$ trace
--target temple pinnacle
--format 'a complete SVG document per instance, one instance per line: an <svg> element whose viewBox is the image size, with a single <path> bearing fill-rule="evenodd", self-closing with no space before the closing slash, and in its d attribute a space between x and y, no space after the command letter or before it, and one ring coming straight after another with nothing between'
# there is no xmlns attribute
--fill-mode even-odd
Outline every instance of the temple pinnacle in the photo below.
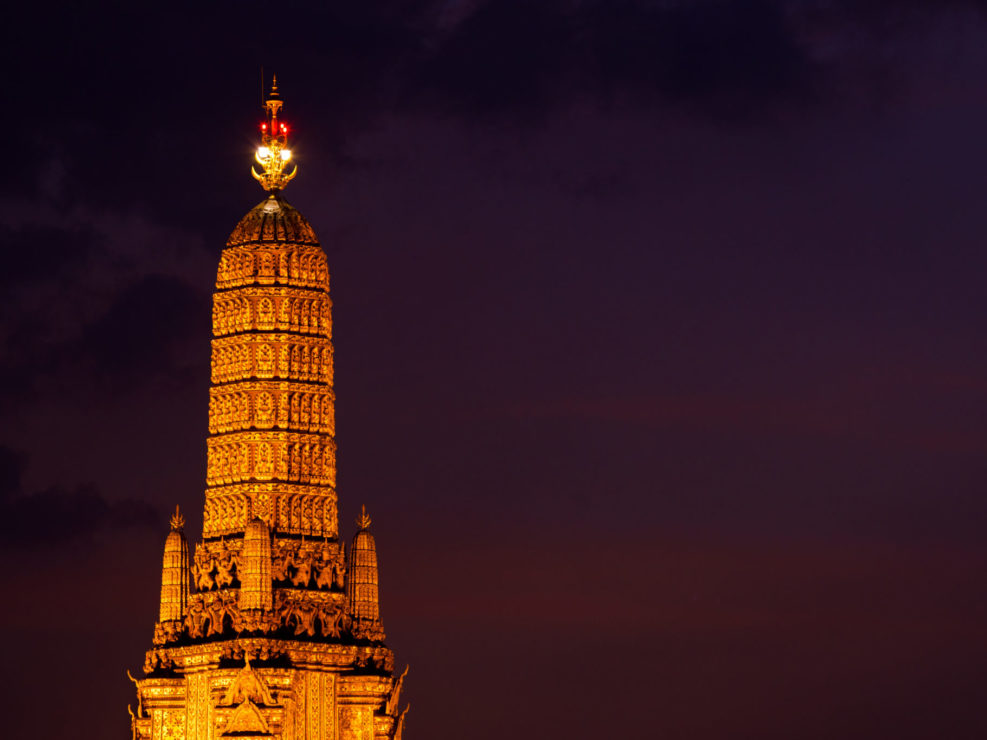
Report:
<svg viewBox="0 0 987 740"><path fill-rule="evenodd" d="M170 517L170 526L173 531L180 531L184 528L185 520L181 513L178 505L176 505L175 513Z"/></svg>
<svg viewBox="0 0 987 740"><path fill-rule="evenodd" d="M366 510L366 506L362 504L361 508L361 512L360 516L356 519L356 523L360 530L364 530L368 529L372 521Z"/></svg>
<svg viewBox="0 0 987 740"><path fill-rule="evenodd" d="M254 174L271 192L238 222L219 257L213 300L206 476L201 540L190 550L180 510L175 509L164 545L158 618L144 662L144 678L136 680L138 707L130 712L132 740L207 739L401 740L400 689L380 616L379 575L376 546L365 507L350 547L340 541L336 479L334 359L328 261L310 224L276 192L288 181L287 127L281 120L282 100L275 83L263 103L267 116Z"/></svg>
<svg viewBox="0 0 987 740"><path fill-rule="evenodd" d="M258 172L252 166L251 171L254 178L268 191L277 192L284 188L297 174L297 165L289 172L284 171L293 155L287 144L288 126L278 118L283 104L277 89L277 83L275 75L269 97L265 104L267 119L261 126L262 141L255 153L255 160L262 168L262 172Z"/></svg>

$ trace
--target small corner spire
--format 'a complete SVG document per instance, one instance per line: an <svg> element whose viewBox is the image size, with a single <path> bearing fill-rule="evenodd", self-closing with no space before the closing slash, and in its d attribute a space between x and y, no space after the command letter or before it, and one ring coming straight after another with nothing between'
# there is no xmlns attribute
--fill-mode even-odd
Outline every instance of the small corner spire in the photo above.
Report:
<svg viewBox="0 0 987 740"><path fill-rule="evenodd" d="M184 527L185 523L184 517L181 513L178 505L176 505L175 511L170 520L170 526L173 531L182 531Z"/></svg>

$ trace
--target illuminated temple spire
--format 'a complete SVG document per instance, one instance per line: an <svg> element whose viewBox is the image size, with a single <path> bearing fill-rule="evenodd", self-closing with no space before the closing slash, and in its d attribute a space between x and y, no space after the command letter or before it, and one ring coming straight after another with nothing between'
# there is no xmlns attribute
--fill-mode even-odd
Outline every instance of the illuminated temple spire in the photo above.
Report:
<svg viewBox="0 0 987 740"><path fill-rule="evenodd" d="M242 558L242 572L240 576L240 609L251 609L270 610L272 606L272 579L271 570L272 564L270 532L263 520L256 518L248 523L245 531Z"/></svg>
<svg viewBox="0 0 987 740"><path fill-rule="evenodd" d="M350 560L348 568L347 590L348 610L357 625L365 632L384 636L380 618L378 583L378 566L375 539L369 531L371 521L365 506L361 506L361 513L356 522L359 529L354 537L350 552Z"/></svg>
<svg viewBox="0 0 987 740"><path fill-rule="evenodd" d="M206 486L202 538L190 559L182 514L176 509L164 549L159 617L137 686L137 708L131 711L132 740L208 740L266 738L277 740L401 740L407 711L398 709L403 678L394 675L394 654L385 644L380 618L376 546L364 508L347 564L338 526L331 300L326 256L309 222L279 192L298 170L284 171L292 157L287 146L287 127L280 119L282 103L275 83L265 106L268 114L255 158L264 170L253 174L271 194L244 216L230 234L220 257L214 295Z"/></svg>
<svg viewBox="0 0 987 740"><path fill-rule="evenodd" d="M170 520L171 529L166 539L163 559L159 621L163 623L181 620L187 605L189 594L189 563L188 544L183 531L184 519L177 506Z"/></svg>
<svg viewBox="0 0 987 740"><path fill-rule="evenodd" d="M213 304L213 344L209 450L204 534L205 538L242 533L252 518L261 518L272 532L337 538L338 530L336 509L332 324L327 259L309 222L278 193L298 169L286 175L282 169L291 157L287 144L287 125L278 118L282 105L275 80L267 105L268 119L262 126L262 143L255 156L265 172L253 174L272 194L246 214L230 235L220 261Z"/></svg>

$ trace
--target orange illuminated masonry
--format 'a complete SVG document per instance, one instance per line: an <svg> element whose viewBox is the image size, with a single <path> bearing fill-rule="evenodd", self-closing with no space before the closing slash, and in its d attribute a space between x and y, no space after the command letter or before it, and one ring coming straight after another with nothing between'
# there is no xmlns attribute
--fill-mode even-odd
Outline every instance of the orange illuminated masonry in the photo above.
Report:
<svg viewBox="0 0 987 740"><path fill-rule="evenodd" d="M283 104L275 84L266 106L268 117L255 158L263 170L252 174L272 194L246 214L231 234L220 260L214 297L207 475L202 537L191 558L182 515L176 508L165 543L159 615L141 679L135 679L137 703L130 708L132 740L212 740L220 738L303 740L401 740L408 708L398 710L404 674L394 676L394 654L386 645L379 604L377 553L365 508L348 552L338 533L331 301L326 257L308 221L279 194L298 169L288 171L287 126L277 119Z"/></svg>

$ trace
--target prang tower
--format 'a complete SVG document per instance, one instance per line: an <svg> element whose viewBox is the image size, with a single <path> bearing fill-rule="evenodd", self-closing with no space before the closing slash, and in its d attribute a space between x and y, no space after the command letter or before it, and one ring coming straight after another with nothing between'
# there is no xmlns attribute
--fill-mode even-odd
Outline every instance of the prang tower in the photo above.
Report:
<svg viewBox="0 0 987 740"><path fill-rule="evenodd" d="M159 616L141 679L134 679L138 699L131 711L132 740L260 740L401 740L407 709L398 711L404 673L396 678L380 615L376 546L364 508L348 553L338 534L332 328L327 259L309 223L280 194L295 174L276 79L268 101L254 176L271 195L247 213L231 233L220 260L214 296L207 477L202 539L191 556L177 507L165 544Z"/></svg>

